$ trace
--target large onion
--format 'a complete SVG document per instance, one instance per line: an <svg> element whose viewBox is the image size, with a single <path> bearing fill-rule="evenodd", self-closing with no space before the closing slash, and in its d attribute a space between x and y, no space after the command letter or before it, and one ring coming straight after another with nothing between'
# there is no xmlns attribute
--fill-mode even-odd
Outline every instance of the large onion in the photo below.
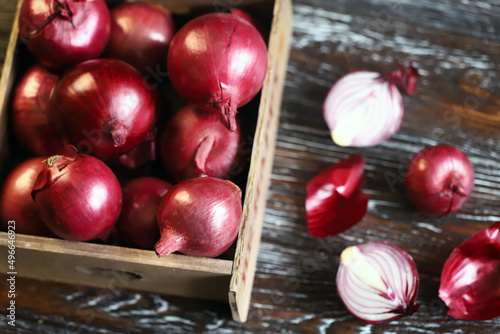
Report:
<svg viewBox="0 0 500 334"><path fill-rule="evenodd" d="M102 0L25 0L22 6L18 24L21 39L26 43L29 50L43 65L56 69L65 69L80 62L98 57L104 49L108 40L110 32L110 15L106 3Z"/></svg>
<svg viewBox="0 0 500 334"><path fill-rule="evenodd" d="M155 106L153 94L144 84L144 79L136 69L122 61L107 59L98 59L84 62L72 68L63 75L54 90L51 101L50 116L58 125L68 143L74 145L81 151L95 156L103 160L117 157L128 152L141 142L151 127L154 118Z"/></svg>

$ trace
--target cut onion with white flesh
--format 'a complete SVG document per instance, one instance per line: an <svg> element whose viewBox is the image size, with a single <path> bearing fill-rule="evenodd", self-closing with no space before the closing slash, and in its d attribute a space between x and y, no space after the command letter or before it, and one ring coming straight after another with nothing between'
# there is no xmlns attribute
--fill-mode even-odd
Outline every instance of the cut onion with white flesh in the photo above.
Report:
<svg viewBox="0 0 500 334"><path fill-rule="evenodd" d="M401 317L415 313L420 306L416 303L419 281L419 277L415 263L409 254L397 246L387 242L370 242L364 244L348 247L342 252L336 280L337 292L347 309L356 317L371 324L384 324Z"/></svg>

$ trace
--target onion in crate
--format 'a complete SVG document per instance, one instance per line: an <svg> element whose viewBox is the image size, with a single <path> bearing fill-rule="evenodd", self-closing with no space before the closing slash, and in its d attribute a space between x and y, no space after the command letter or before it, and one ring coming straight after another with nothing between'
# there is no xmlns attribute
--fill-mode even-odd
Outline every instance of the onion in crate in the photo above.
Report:
<svg viewBox="0 0 500 334"><path fill-rule="evenodd" d="M25 0L22 6L18 23L20 39L27 44L28 50L45 66L55 69L66 69L83 61L96 58L101 54L107 43L110 32L110 17L109 10L104 0Z"/></svg>
<svg viewBox="0 0 500 334"><path fill-rule="evenodd" d="M209 176L221 178L229 178L232 171L238 170L238 154L240 135L239 126L232 133L220 122L218 113L210 111L205 111L192 106L186 106L173 116L163 133L160 146L161 158L167 172L178 181L201 176Z"/></svg>
<svg viewBox="0 0 500 334"><path fill-rule="evenodd" d="M59 126L67 143L76 146L78 150L95 156L103 160L115 158L128 152L141 143L150 129L154 120L155 110L154 96L149 88L145 84L143 76L133 67L119 60L107 59L97 59L84 62L72 68L63 75L56 86L51 100L50 117Z"/></svg>
<svg viewBox="0 0 500 334"><path fill-rule="evenodd" d="M63 155L56 155L48 158L42 171L35 180L31 194L34 200L38 211L43 220L55 234L64 239L78 241L87 241L100 238L105 239L118 219L122 208L122 194L120 185L114 173L100 160L90 155L78 154L76 148L72 146L66 146L67 153Z"/></svg>

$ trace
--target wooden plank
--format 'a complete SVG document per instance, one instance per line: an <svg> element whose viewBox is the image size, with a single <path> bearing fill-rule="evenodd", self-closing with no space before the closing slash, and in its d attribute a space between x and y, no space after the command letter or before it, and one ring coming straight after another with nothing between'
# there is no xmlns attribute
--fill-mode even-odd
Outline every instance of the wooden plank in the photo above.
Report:
<svg viewBox="0 0 500 334"><path fill-rule="evenodd" d="M86 243L17 234L15 239L16 251L16 257L15 268L18 275L33 278L73 284L80 284L109 289L122 288L203 299L227 301L227 291L232 269L232 261L217 259L193 257L174 254L159 259L153 251L98 244ZM8 239L7 233L0 231L0 253L2 258L7 259ZM7 261L0 261L0 271L4 273L11 271L7 267Z"/></svg>
<svg viewBox="0 0 500 334"><path fill-rule="evenodd" d="M262 228L262 224L265 208L272 166L283 91L289 54L292 29L292 9L290 0L279 0L275 2L274 15L270 37L268 54L269 70L263 87L263 91L259 109L259 117L253 146L251 167L247 184L243 217L237 244L229 295L229 299L234 319L243 322L247 319Z"/></svg>

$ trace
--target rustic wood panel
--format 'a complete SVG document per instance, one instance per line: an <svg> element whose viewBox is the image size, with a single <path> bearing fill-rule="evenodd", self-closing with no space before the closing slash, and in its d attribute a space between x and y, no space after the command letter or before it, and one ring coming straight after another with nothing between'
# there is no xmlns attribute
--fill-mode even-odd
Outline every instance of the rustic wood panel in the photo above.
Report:
<svg viewBox="0 0 500 334"><path fill-rule="evenodd" d="M231 320L229 306L222 304L118 289L113 291L17 278L17 321L15 330L6 324L6 317L0 317L0 331L7 333L362 333L500 333L500 319L476 322L443 318L445 306L437 297L441 267L453 248L473 233L500 219L500 171L497 166L500 158L500 4L493 0L467 1L313 0L294 0L294 35L272 177L248 323L240 324ZM395 69L398 62L413 58L422 75L417 96L404 98L405 116L401 130L390 140L373 149L338 148L331 140L322 117L322 103L328 89L341 76L351 70L362 68L384 71ZM422 278L418 300L423 305L417 314L382 326L368 325L350 315L337 297L334 282L339 254L346 246L372 240L388 240L404 247L415 259ZM409 158L424 146L438 143L451 143L463 150L469 157L476 171L475 189L471 198L459 213L439 219L430 218L416 212L407 199L402 181ZM360 152L365 155L367 183L365 188L371 197L368 213L362 222L343 234L325 239L314 239L307 233L304 208L306 182L328 165L351 154ZM10 0L0 0L0 42L10 25L5 22L14 10ZM8 300L3 291L0 295L0 306L3 310ZM7 282L2 277L2 292Z"/></svg>

